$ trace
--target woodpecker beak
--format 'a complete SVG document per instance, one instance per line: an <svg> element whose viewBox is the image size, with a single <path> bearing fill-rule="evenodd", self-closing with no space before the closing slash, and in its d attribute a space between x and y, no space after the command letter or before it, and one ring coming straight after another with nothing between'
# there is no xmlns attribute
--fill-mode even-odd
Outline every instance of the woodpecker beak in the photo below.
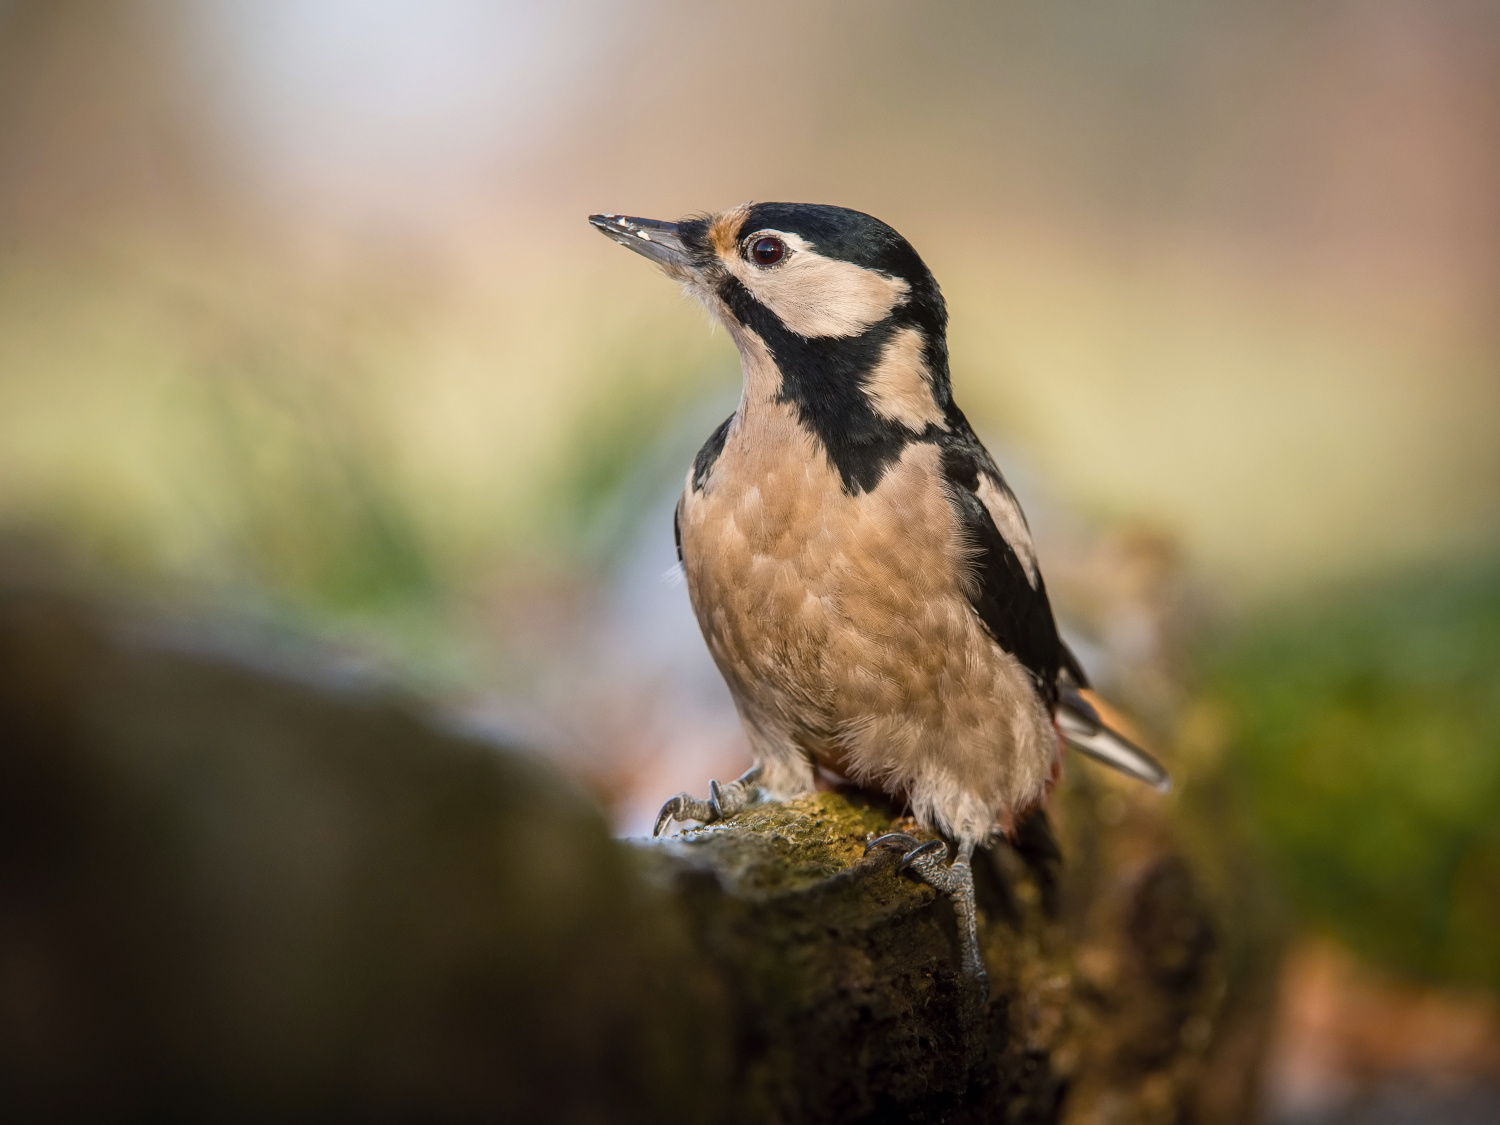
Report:
<svg viewBox="0 0 1500 1125"><path fill-rule="evenodd" d="M657 263L669 273L678 276L690 275L692 271L687 253L678 235L678 224L620 215L596 215L589 216L589 222L604 235Z"/></svg>

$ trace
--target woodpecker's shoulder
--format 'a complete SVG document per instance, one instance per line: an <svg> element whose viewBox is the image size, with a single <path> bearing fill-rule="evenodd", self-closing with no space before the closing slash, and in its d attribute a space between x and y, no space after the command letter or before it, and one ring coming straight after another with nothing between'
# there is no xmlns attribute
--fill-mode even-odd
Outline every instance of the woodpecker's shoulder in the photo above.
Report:
<svg viewBox="0 0 1500 1125"><path fill-rule="evenodd" d="M710 435L695 457L692 470L690 486L695 491L702 491L713 468L723 451L734 416L730 414Z"/></svg>
<svg viewBox="0 0 1500 1125"><path fill-rule="evenodd" d="M684 563L681 526L682 518L682 508L688 491L699 493L703 491L710 475L723 452L734 417L732 414L713 430L695 457L685 493L674 507L673 518L673 528L678 564Z"/></svg>

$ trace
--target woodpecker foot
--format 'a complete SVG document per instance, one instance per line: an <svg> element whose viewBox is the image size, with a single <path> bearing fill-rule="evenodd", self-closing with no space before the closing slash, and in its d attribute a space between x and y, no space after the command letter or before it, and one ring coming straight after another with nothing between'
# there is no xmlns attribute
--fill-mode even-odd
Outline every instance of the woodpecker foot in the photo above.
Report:
<svg viewBox="0 0 1500 1125"><path fill-rule="evenodd" d="M866 845L865 854L878 847L904 850L898 870L909 871L950 899L956 912L959 930L962 972L965 977L974 981L981 991L987 993L987 974L979 950L977 932L977 914L973 877L970 862L973 844L961 841L958 857L950 863L944 863L948 850L941 840L922 842L904 833L890 833L870 840Z"/></svg>
<svg viewBox="0 0 1500 1125"><path fill-rule="evenodd" d="M703 824L713 823L735 815L754 802L758 795L758 784L763 768L757 764L736 780L722 787L717 780L709 781L710 795L706 801L695 798L684 792L668 800L659 812L652 836L659 836L671 821L697 821Z"/></svg>

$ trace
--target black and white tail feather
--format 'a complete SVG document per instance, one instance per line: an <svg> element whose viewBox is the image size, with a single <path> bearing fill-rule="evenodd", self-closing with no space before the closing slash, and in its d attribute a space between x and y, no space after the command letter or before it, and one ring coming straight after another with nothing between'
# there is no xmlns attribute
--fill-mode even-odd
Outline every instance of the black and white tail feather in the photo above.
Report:
<svg viewBox="0 0 1500 1125"><path fill-rule="evenodd" d="M1087 699L1074 686L1064 683L1059 685L1059 700L1055 715L1058 726L1068 744L1081 753L1164 792L1171 788L1171 780L1165 768L1145 751L1108 726Z"/></svg>

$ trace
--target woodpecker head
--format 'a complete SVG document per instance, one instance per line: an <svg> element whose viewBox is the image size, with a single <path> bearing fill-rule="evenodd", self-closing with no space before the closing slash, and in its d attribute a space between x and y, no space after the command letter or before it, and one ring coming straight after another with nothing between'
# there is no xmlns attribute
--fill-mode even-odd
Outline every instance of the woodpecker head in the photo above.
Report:
<svg viewBox="0 0 1500 1125"><path fill-rule="evenodd" d="M795 405L803 422L821 438L850 489L871 488L907 441L949 429L957 415L949 390L945 305L935 279L911 245L889 225L861 212L835 206L763 202L673 223L616 215L593 215L589 221L602 233L655 262L708 306L734 338L744 361L746 400L767 399Z"/></svg>

